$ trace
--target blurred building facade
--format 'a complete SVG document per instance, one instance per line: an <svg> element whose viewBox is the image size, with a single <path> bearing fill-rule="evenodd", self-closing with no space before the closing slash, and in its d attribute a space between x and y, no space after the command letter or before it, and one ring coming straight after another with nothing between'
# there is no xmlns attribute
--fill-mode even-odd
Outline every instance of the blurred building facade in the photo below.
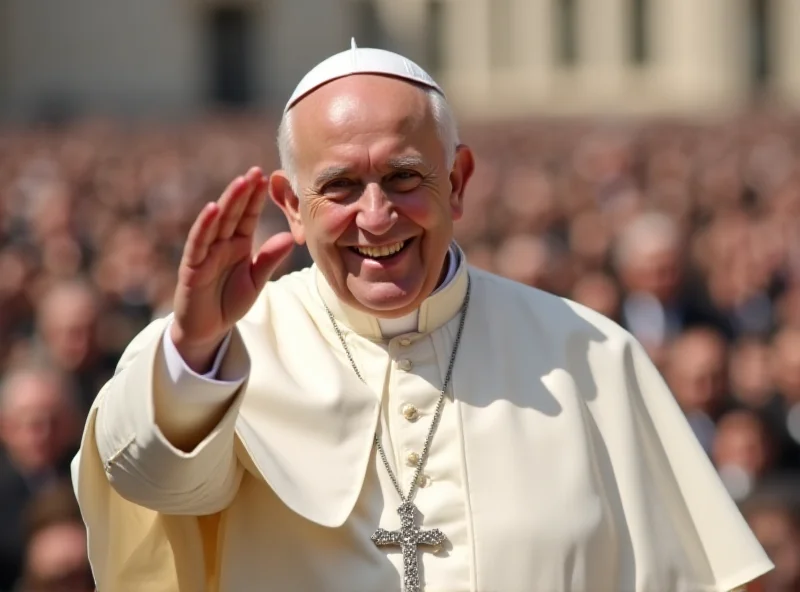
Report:
<svg viewBox="0 0 800 592"><path fill-rule="evenodd" d="M795 0L475 0L139 0L132 2L99 0L0 0L0 116L11 119L91 113L179 115L193 113L216 103L259 107L280 107L301 75L321 58L349 46L350 35L361 44L403 51L439 77L461 112L470 116L603 113L710 113L739 108L764 91L789 105L800 104L800 71L792 64L800 52L800 4Z"/></svg>

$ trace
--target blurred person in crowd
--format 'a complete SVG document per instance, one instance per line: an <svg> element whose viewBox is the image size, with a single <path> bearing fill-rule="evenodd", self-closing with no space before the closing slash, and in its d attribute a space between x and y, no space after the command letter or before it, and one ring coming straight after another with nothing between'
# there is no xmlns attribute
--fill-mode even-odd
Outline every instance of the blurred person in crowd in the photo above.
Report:
<svg viewBox="0 0 800 592"><path fill-rule="evenodd" d="M800 329L800 285L792 285L787 287L787 290L777 298L775 308L775 313L777 324L782 327Z"/></svg>
<svg viewBox="0 0 800 592"><path fill-rule="evenodd" d="M695 327L682 332L669 346L665 367L665 377L694 432L704 449L710 454L715 437L715 423L724 410L727 394L727 344L719 332L709 327Z"/></svg>
<svg viewBox="0 0 800 592"><path fill-rule="evenodd" d="M742 506L744 516L775 566L774 570L758 579L753 591L762 592L798 592L800 588L800 488L796 482L776 493L768 491L755 493Z"/></svg>
<svg viewBox="0 0 800 592"><path fill-rule="evenodd" d="M783 449L786 444L786 406L783 398L776 389L773 373L774 363L771 359L772 351L767 340L755 337L740 338L732 347L729 362L730 407L750 410L757 414L765 423L769 432L773 437L779 464L783 461Z"/></svg>
<svg viewBox="0 0 800 592"><path fill-rule="evenodd" d="M773 467L773 443L761 418L752 412L741 409L724 414L718 422L711 452L712 459L723 481L734 499L739 500L746 499Z"/></svg>
<svg viewBox="0 0 800 592"><path fill-rule="evenodd" d="M619 287L615 280L607 274L600 272L595 272L583 275L577 279L570 295L573 300L617 322L619 321L621 298Z"/></svg>
<svg viewBox="0 0 800 592"><path fill-rule="evenodd" d="M495 251L492 264L492 268L501 276L526 285L543 289L548 282L548 276L550 272L551 258L551 250L546 240L538 236L527 234L517 234L504 239Z"/></svg>
<svg viewBox="0 0 800 592"><path fill-rule="evenodd" d="M472 243L465 247L465 252L472 265L479 269L489 272L494 272L494 250L491 245L485 242L479 242L477 243Z"/></svg>
<svg viewBox="0 0 800 592"><path fill-rule="evenodd" d="M611 233L605 220L601 213L595 210L588 209L578 213L570 222L568 232L568 238L570 249L582 269L591 272L603 270L608 259L611 246Z"/></svg>
<svg viewBox="0 0 800 592"><path fill-rule="evenodd" d="M800 471L800 329L790 327L781 330L775 337L772 344L772 369L775 385L783 408L779 414L780 428L775 435L780 439L782 450L782 466Z"/></svg>
<svg viewBox="0 0 800 592"><path fill-rule="evenodd" d="M508 218L503 227L503 231L513 234L543 235L553 228L559 217L559 205L553 186L553 181L546 171L529 166L520 166L506 172L502 195L503 209L508 213ZM525 195L525 200L519 197Z"/></svg>
<svg viewBox="0 0 800 592"><path fill-rule="evenodd" d="M471 268L452 234L474 166L472 151L460 142L447 99L428 75L401 55L353 46L309 72L290 99L278 132L283 168L268 177L256 166L232 182L217 201L205 205L188 234L171 318L154 321L129 344L115 377L102 389L90 414L73 471L99 588L137 592L143 581L154 589L398 590L447 589L482 590L649 590L667 583L675 589L736 589L772 567L722 484L652 362L632 335L596 312L543 291ZM501 262L526 283L536 282L537 246L515 237ZM273 235L260 248L253 244L256 222L268 192L284 213L291 232ZM315 266L268 281L295 241L307 245ZM552 290L565 290L570 274L547 275ZM422 553L431 545L441 545L442 554ZM101 544L120 537L119 547Z"/></svg>
<svg viewBox="0 0 800 592"><path fill-rule="evenodd" d="M800 330L793 327L786 327L778 332L772 341L772 372L776 390L783 408L779 416L780 428L777 435L782 438L783 455L782 464L789 468L800 470Z"/></svg>
<svg viewBox="0 0 800 592"><path fill-rule="evenodd" d="M704 295L696 280L686 269L686 254L683 247L684 239L678 226L668 215L657 212L647 212L636 217L631 223L624 227L614 246L613 257L614 267L623 287L623 299L621 309L621 319L623 326L633 333L650 351L662 349L685 328L700 324L714 326L727 331L727 326Z"/></svg>
<svg viewBox="0 0 800 592"><path fill-rule="evenodd" d="M553 236L540 236L518 233L505 238L495 251L491 266L499 275L520 283L560 296L567 296L574 282L573 259L560 240Z"/></svg>
<svg viewBox="0 0 800 592"><path fill-rule="evenodd" d="M113 374L119 352L104 350L99 341L99 324L102 304L97 291L91 284L79 279L56 282L42 297L37 308L37 330L33 353L44 362L73 377L82 405L88 409L97 391Z"/></svg>
<svg viewBox="0 0 800 592"><path fill-rule="evenodd" d="M772 297L778 287L775 265L763 246L765 241L764 225L757 225L744 211L733 211L718 215L696 241L696 254L706 274L706 283L711 301L721 318L724 318L731 335L768 335L773 327L773 310Z"/></svg>
<svg viewBox="0 0 800 592"><path fill-rule="evenodd" d="M4 377L0 392L0 590L8 590L17 577L23 550L23 510L34 496L69 475L69 461L75 450L78 440L82 415L68 379L60 373L38 365L10 369Z"/></svg>
<svg viewBox="0 0 800 592"><path fill-rule="evenodd" d="M743 337L736 341L731 348L730 353L729 374L730 394L736 403L754 410L762 410L778 399L775 392L770 357L771 353L769 343L764 340L753 337Z"/></svg>
<svg viewBox="0 0 800 592"><path fill-rule="evenodd" d="M18 246L6 246L0 249L0 332L4 337L0 342L0 355L6 355L16 339L21 340L29 336L33 328L34 307L32 301L31 286L32 280L35 276L35 264L36 254L34 248Z"/></svg>
<svg viewBox="0 0 800 592"><path fill-rule="evenodd" d="M25 546L23 569L19 584L14 588L14 592L90 592L95 589L88 558L86 532L75 496L69 481L65 480L37 495L26 509L25 514L26 521Z"/></svg>

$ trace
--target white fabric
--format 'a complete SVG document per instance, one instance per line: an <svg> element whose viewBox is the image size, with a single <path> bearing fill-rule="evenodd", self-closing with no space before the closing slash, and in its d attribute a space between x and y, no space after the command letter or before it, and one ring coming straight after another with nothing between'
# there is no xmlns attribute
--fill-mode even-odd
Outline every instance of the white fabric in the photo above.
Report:
<svg viewBox="0 0 800 592"><path fill-rule="evenodd" d="M194 426L183 427L184 445L174 443L175 428L157 422L159 401L171 387L162 348L166 320L155 321L126 348L117 374L96 398L73 469L76 491L89 533L89 551L99 590L213 592L263 589L344 592L400 592L401 553L376 548L369 539L376 526L398 527L397 496L373 447L375 429L381 432L389 459L406 487L411 475L406 453L420 449L449 360L469 279L464 258L453 280L421 305L416 331L386 341L375 318L339 302L322 276L310 268L270 282L245 320L237 324L218 377L248 377L230 401ZM553 592L726 592L760 575L772 567L728 495L679 408L641 346L615 324L578 305L471 268L472 296L450 391L424 473L432 478L415 498L426 528L441 528L451 540L443 554L419 553L428 592L519 592L532 589ZM358 380L338 342L322 302L337 318L367 384ZM403 413L409 403L418 409L419 421ZM183 388L205 388L206 379L188 376L196 382Z"/></svg>
<svg viewBox="0 0 800 592"><path fill-rule="evenodd" d="M286 105L284 112L288 111L301 99L314 90L327 83L336 79L355 74L380 74L405 79L434 89L443 95L444 93L434 79L418 65L405 57L385 50L369 48L358 48L353 38L350 49L334 55L320 63L304 76L294 91Z"/></svg>
<svg viewBox="0 0 800 592"><path fill-rule="evenodd" d="M189 368L181 357L171 339L169 329L163 334L164 350L169 377L176 388L170 389L169 393L182 398L189 396L198 402L193 389L180 388L185 384L200 381L206 381L213 385L220 387L228 387L204 391L211 396L210 404L217 404L229 399L242 383L244 377L238 378L232 381L220 381L216 379L221 363L230 344L231 334L228 334L218 350L212 367L206 374L200 375ZM414 311L408 315L397 319L379 319L382 332L388 338L412 331L417 327L418 311ZM450 247L448 259L448 270L444 280L433 293L435 294L445 287L453 280L461 260L461 251L454 245Z"/></svg>
<svg viewBox="0 0 800 592"><path fill-rule="evenodd" d="M418 310L399 318L393 319L377 319L382 333L385 338L390 338L416 330L418 323L419 312ZM444 280L433 293L434 295L447 286L452 280L460 263L460 250L454 246L450 246L448 261L448 270Z"/></svg>
<svg viewBox="0 0 800 592"><path fill-rule="evenodd" d="M214 380L218 372L225 354L229 346L232 334L228 333L220 346L210 370L204 374L199 374L187 366L177 350L171 338L171 334L170 329L174 320L170 317L164 336L164 348L167 364L167 369L170 377L174 384L178 385L185 379L185 375L188 374L196 378L201 378L210 380L214 382L219 382ZM223 384L233 384L227 381Z"/></svg>

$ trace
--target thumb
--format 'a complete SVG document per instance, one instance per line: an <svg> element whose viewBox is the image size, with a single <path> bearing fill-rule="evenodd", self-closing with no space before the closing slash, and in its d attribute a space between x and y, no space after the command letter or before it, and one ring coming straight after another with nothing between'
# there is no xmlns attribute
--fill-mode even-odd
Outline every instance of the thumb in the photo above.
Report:
<svg viewBox="0 0 800 592"><path fill-rule="evenodd" d="M294 240L290 232L282 232L271 237L263 244L253 258L250 272L253 283L257 291L260 291L277 268L286 258L292 250L294 245Z"/></svg>

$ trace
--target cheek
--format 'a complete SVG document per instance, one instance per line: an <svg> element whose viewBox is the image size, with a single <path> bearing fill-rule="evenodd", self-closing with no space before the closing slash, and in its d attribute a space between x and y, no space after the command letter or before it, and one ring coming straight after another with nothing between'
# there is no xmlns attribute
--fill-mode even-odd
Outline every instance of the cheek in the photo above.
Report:
<svg viewBox="0 0 800 592"><path fill-rule="evenodd" d="M399 212L404 216L422 228L431 228L439 226L447 219L452 219L452 211L449 203L446 198L435 194L421 193L413 194L402 197L397 200L397 207Z"/></svg>
<svg viewBox="0 0 800 592"><path fill-rule="evenodd" d="M324 244L331 244L338 240L347 230L351 225L355 216L355 210L351 207L334 203L327 203L308 212L306 227L309 241Z"/></svg>

